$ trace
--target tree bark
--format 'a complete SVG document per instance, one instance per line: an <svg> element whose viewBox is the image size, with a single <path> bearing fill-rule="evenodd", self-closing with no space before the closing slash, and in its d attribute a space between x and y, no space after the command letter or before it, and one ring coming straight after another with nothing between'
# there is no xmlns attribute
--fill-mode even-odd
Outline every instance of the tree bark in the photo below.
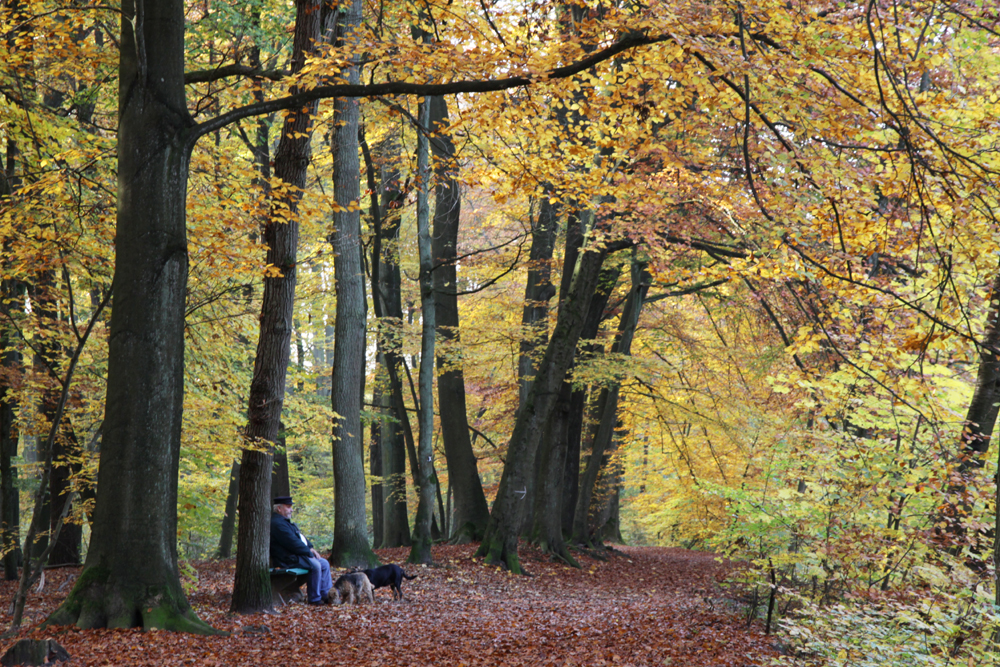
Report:
<svg viewBox="0 0 1000 667"><path fill-rule="evenodd" d="M486 535L477 553L489 563L504 565L517 574L522 572L517 553L518 537L524 511L524 491L533 472L534 454L545 425L551 417L562 383L571 364L592 296L597 286L600 270L608 253L625 244L606 242L585 247L576 260L566 299L560 305L557 322L544 356L539 366L527 401L518 415L508 446L507 457Z"/></svg>
<svg viewBox="0 0 1000 667"><path fill-rule="evenodd" d="M230 612L253 613L272 609L269 550L273 448L279 434L293 326L295 290L297 277L298 203L305 185L313 123L318 101L289 113L285 119L274 161L274 176L290 187L272 195L273 203L262 234L267 248L266 265L273 270L265 275L260 320L260 330L248 403L248 423L244 437L246 446L241 456L238 502L238 524L236 568ZM293 41L292 71L301 70L309 54L316 49L322 33L323 0L298 0Z"/></svg>
<svg viewBox="0 0 1000 667"><path fill-rule="evenodd" d="M365 312L364 273L361 265L360 190L360 168L358 156L359 104L354 98L336 98L334 106L335 127L331 141L334 163L334 196L339 210L335 214L331 240L335 255L335 276L337 299L331 398L334 413L333 444L335 511L334 542L330 558L330 563L346 567L356 566L369 567L378 561L367 540L366 496L361 418L361 396L359 390L365 373ZM338 7L345 42L353 42L361 17L361 0L353 0ZM356 58L343 74L354 85L360 80L360 74Z"/></svg>
<svg viewBox="0 0 1000 667"><path fill-rule="evenodd" d="M538 215L531 229L531 242L522 316L522 337L520 343L518 367L519 391L519 407L526 402L534 373L535 355L545 346L548 336L548 302L555 294L555 287L551 281L551 265L558 226L559 208L550 201L551 189L547 188L540 200ZM574 234L567 234L567 243L573 242Z"/></svg>
<svg viewBox="0 0 1000 667"><path fill-rule="evenodd" d="M457 346L460 340L456 263L461 201L458 183L454 175L456 150L450 137L443 131L448 122L447 100L433 96L430 100L430 125L434 130L430 143L436 164L434 231L432 239L434 302L438 334L443 342ZM481 540L489 519L489 512L469 434L464 374L460 361L439 355L437 360L439 409L442 438L454 502L454 521L451 539L455 544Z"/></svg>
<svg viewBox="0 0 1000 667"><path fill-rule="evenodd" d="M49 531L50 535L55 534L60 516L71 515L71 508L65 506L71 501L72 487L72 479L78 475L82 468L82 460L83 452L68 417L64 417L60 426L60 435L55 439L53 457L54 462L51 479L49 500L50 504ZM57 539L48 561L48 566L80 565L83 530L80 522L65 520L59 530Z"/></svg>
<svg viewBox="0 0 1000 667"><path fill-rule="evenodd" d="M187 271L185 211L188 166L195 135L184 97L183 46L185 21L181 2L139 3L128 0L122 3L118 145L118 212L113 310L110 327L107 402L92 538L85 567L68 598L47 622L53 624L75 624L81 628L137 626L204 633L215 632L194 615L181 588L176 555L177 495L183 389L184 320Z"/></svg>
<svg viewBox="0 0 1000 667"><path fill-rule="evenodd" d="M973 395L970 402L961 436L962 460L959 470L964 473L974 467L981 467L990 443L1000 407L1000 270L991 287L986 325L983 340L979 348L980 361Z"/></svg>
<svg viewBox="0 0 1000 667"><path fill-rule="evenodd" d="M372 250L372 287L373 307L378 323L378 345L380 365L386 370L389 386L387 401L388 413L395 418L386 418L381 427L383 466L385 481L383 513L383 547L409 546L411 542L406 497L406 470L405 434L411 433L408 416L405 407L399 373L401 362L398 330L402 321L401 290L401 273L399 265L399 235L403 194L400 189L399 157L399 142L392 134L382 145L380 152L381 172L376 190L375 166L366 144L362 142L371 189L382 193L383 206L371 208L375 228Z"/></svg>
<svg viewBox="0 0 1000 667"><path fill-rule="evenodd" d="M371 490L373 548L377 549L382 547L384 526L384 498L382 436L384 417L383 413L385 403L381 380L377 375L372 397L372 410L373 416L370 427L369 462L369 473L372 479Z"/></svg>
<svg viewBox="0 0 1000 667"><path fill-rule="evenodd" d="M417 149L417 240L420 266L419 277L422 329L418 386L419 396L417 465L414 469L414 482L418 492L418 508L413 530L411 551L408 561L412 563L432 563L431 553L433 510L436 488L433 466L433 377L434 373L436 324L432 270L433 266L430 232L429 196L431 172L429 166L429 144L427 136L430 116L430 99L425 97L420 104Z"/></svg>
<svg viewBox="0 0 1000 667"><path fill-rule="evenodd" d="M564 539L565 530L563 504L568 496L575 499L579 464L581 422L583 413L573 414L574 395L585 392L574 392L571 383L563 381L553 414L547 424L548 433L541 439L538 449L535 483L536 491L533 504L531 540L543 550L576 567L577 562L570 554ZM595 292L591 300L581 334L581 339L590 340L596 337L621 271L621 264L602 267ZM567 493L563 486L572 483L571 493ZM571 452L576 458L572 461L568 460Z"/></svg>
<svg viewBox="0 0 1000 667"><path fill-rule="evenodd" d="M279 429L275 444L271 473L271 492L269 498L291 495L289 460L287 452L287 441L283 422L279 422Z"/></svg>
<svg viewBox="0 0 1000 667"><path fill-rule="evenodd" d="M0 326L0 402L0 551L4 552L2 557L5 580L17 579L21 556L20 541L20 509L18 476L13 461L17 454L19 440L15 417L15 398L11 387L15 374L20 373L21 355L13 344L14 336L8 326ZM16 303L24 289L17 281L5 280L0 284L0 303Z"/></svg>
<svg viewBox="0 0 1000 667"><path fill-rule="evenodd" d="M580 483L580 490L574 515L572 542L592 546L592 533L589 523L591 504L598 475L605 460L604 454L611 444L617 422L617 409L621 382L614 382L602 389L599 401L599 424L593 438L590 458ZM632 286L619 322L618 334L612 346L612 354L630 356L631 346L650 281L645 262L634 262L632 268Z"/></svg>
<svg viewBox="0 0 1000 667"><path fill-rule="evenodd" d="M958 445L958 464L950 482L948 490L951 500L937 510L933 519L935 538L940 545L956 551L965 540L979 541L978 537L969 537L963 522L972 510L972 500L969 496L969 487L976 472L983 467L1000 409L1000 270L991 287L985 330L979 348L980 361L976 380ZM994 513L1000 523L1000 507ZM976 551L981 551L976 544Z"/></svg>
<svg viewBox="0 0 1000 667"><path fill-rule="evenodd" d="M231 469L226 501L225 511L221 528L219 547L216 556L220 559L227 559L231 557L233 540L236 524L236 515L239 487L239 474L240 466L239 459L234 459Z"/></svg>
<svg viewBox="0 0 1000 667"><path fill-rule="evenodd" d="M543 325L545 335L533 342L522 337L519 365L519 411L523 409L533 381L535 357L539 354L535 348L541 349L545 347L548 324L548 307L547 300L550 296L542 283L543 274L534 273L529 268L529 280L525 290L525 303L522 315L522 327L535 329ZM567 216L563 270L559 293L560 304L564 301L570 286L580 249L584 241L584 221L578 208L574 207ZM526 479L524 498L526 511L522 513L520 533L530 537L533 530L533 509L536 497L535 487L537 479L540 475L548 478L548 472L542 472L540 453L536 445L534 450L527 454L534 462L536 473ZM546 228L536 235L534 229L531 253L533 260L543 262L546 255L551 259L552 249L545 246L550 243L554 244L554 237L557 211L553 208L545 209L539 212L539 227L544 224ZM557 433L565 432L565 426L556 428ZM544 314L544 323L535 321ZM554 411L555 418L561 416L560 411ZM545 296L545 304L539 301ZM524 331L524 337L530 332ZM554 286L550 289L554 294ZM539 248L535 247L537 240Z"/></svg>

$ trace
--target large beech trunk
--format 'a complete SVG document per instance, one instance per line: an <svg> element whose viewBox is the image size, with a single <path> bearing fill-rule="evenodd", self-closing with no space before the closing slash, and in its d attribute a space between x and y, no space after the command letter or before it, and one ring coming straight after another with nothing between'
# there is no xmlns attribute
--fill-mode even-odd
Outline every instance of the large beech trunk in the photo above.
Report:
<svg viewBox="0 0 1000 667"><path fill-rule="evenodd" d="M146 2L140 17L132 0L122 3L118 153L118 209L113 310L110 327L107 402L92 538L85 566L69 596L48 622L82 627L155 628L206 633L214 631L194 615L181 588L176 555L177 493L183 389L184 318L187 265L185 210L188 165L195 134L184 100L183 57L184 24L183 5L175 2Z"/></svg>
<svg viewBox="0 0 1000 667"><path fill-rule="evenodd" d="M485 537L477 553L493 564L503 564L516 574L522 572L517 553L518 536L525 511L524 492L534 471L534 453L554 410L559 391L573 359L592 296L597 286L601 267L608 253L619 245L605 242L596 247L584 247L576 260L566 297L560 305L557 322L545 354L539 366L527 401L519 412L508 447L507 457Z"/></svg>
<svg viewBox="0 0 1000 667"><path fill-rule="evenodd" d="M591 455L581 480L574 518L572 540L577 543L592 545L592 540L589 519L594 490L602 465L606 462L605 453L610 448L617 423L617 411L621 382L613 382L602 390L599 398L598 425L592 439ZM613 354L628 356L631 352L631 346L645 298L651 282L644 263L638 262L632 266L632 286L619 322L618 332L611 350Z"/></svg>
<svg viewBox="0 0 1000 667"><path fill-rule="evenodd" d="M454 502L453 542L460 543L481 539L489 519L489 511L469 433L464 375L461 364L438 354L437 362L439 407L442 438ZM443 342L457 345L460 339L456 267L461 198L454 172L456 150L448 134L433 134L430 144L436 170L434 228L432 240L434 298L437 332ZM447 101L441 97L432 97L430 101L430 128L445 127L448 121Z"/></svg>
<svg viewBox="0 0 1000 667"><path fill-rule="evenodd" d="M337 297L331 396L332 408L335 414L333 429L334 499L335 507L334 543L330 556L331 565L368 567L378 562L367 539L366 498L361 417L361 389L365 371L365 306L364 273L361 265L360 186L360 166L358 156L359 105L355 98L336 98L334 108L334 123L332 146L334 162L334 194L339 209L335 214L331 240L335 254L335 276ZM352 42L361 17L361 0L354 0L339 7L345 40ZM354 63L346 72L349 83L358 84L359 67Z"/></svg>
<svg viewBox="0 0 1000 667"><path fill-rule="evenodd" d="M260 330L248 403L248 422L239 471L237 557L231 611L238 613L252 613L272 609L272 599L269 573L269 555L273 445L279 436L292 331L297 270L298 219L297 214L299 194L305 185L313 123L318 101L286 115L274 161L274 176L291 186L283 195L272 194L276 199L264 228L264 241L267 246L266 265L274 267L278 273L265 276L260 319ZM315 49L322 32L323 0L298 0L291 69L300 70L310 52Z"/></svg>
<svg viewBox="0 0 1000 667"><path fill-rule="evenodd" d="M418 491L418 505L412 538L411 552L408 561L412 563L431 563L433 505L436 489L436 477L433 473L433 377L436 328L432 273L432 254L429 223L429 185L430 175L428 138L430 111L430 99L425 97L420 104L417 149L417 238L420 270L419 277L422 329L418 385L419 401L418 411L419 435L416 463L413 467L414 481Z"/></svg>
<svg viewBox="0 0 1000 667"><path fill-rule="evenodd" d="M579 461L582 412L574 413L574 395L582 392L574 392L570 383L564 380L552 416L547 423L547 432L540 442L537 454L536 490L531 519L530 539L544 551L553 554L568 563L576 565L575 559L570 555L564 539L564 504L571 497L575 503ZM596 337L610 298L621 274L621 267L618 263L602 268L594 294L591 300L581 334L581 339L590 340ZM567 492L566 485L572 486Z"/></svg>

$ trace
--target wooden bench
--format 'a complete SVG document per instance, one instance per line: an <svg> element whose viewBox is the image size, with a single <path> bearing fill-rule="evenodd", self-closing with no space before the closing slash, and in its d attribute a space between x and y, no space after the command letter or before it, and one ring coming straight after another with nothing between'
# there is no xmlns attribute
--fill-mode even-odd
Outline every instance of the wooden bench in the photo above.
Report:
<svg viewBox="0 0 1000 667"><path fill-rule="evenodd" d="M270 568L270 576L272 592L272 602L274 606L280 606L293 601L293 597L300 592L300 587L308 581L309 570L301 568Z"/></svg>

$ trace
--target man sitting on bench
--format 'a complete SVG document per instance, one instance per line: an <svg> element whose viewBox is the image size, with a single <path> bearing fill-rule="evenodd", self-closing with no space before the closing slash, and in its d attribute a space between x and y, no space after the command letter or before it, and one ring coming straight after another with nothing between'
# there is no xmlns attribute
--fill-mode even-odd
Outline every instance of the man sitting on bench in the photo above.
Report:
<svg viewBox="0 0 1000 667"><path fill-rule="evenodd" d="M307 581L308 604L313 605L331 604L332 600L330 593L332 582L329 562L316 551L311 543L290 520L292 513L292 498L288 496L275 497L270 524L270 556L273 567L309 569L309 577Z"/></svg>

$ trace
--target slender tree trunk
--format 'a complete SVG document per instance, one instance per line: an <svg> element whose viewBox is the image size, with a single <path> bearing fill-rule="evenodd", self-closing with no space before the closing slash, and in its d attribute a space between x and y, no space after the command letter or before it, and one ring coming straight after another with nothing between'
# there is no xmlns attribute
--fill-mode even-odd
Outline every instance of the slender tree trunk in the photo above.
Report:
<svg viewBox="0 0 1000 667"><path fill-rule="evenodd" d="M1000 272L999 270L991 288L985 333L979 349L980 361L973 395L970 402L961 436L962 456L960 471L964 473L974 467L982 467L984 456L988 450L1000 407Z"/></svg>
<svg viewBox="0 0 1000 667"><path fill-rule="evenodd" d="M414 481L418 491L418 505L413 534L411 552L408 560L412 563L432 563L431 553L433 509L436 487L433 471L433 379L434 373L436 322L432 271L433 266L430 230L429 196L431 173L429 166L429 148L427 134L430 116L430 99L425 97L420 104L418 133L417 166L418 195L417 202L417 238L420 268L419 279L422 318L421 353L419 372L419 444L417 450L418 464L414 471Z"/></svg>
<svg viewBox="0 0 1000 667"><path fill-rule="evenodd" d="M386 493L384 511L383 547L411 546L411 535L407 508L406 467L406 455L403 429L410 426L400 423L398 419L389 419L384 426L383 468L386 479ZM399 414L400 410L390 405L396 400L390 396L389 414ZM401 403L401 392L398 398Z"/></svg>
<svg viewBox="0 0 1000 667"><path fill-rule="evenodd" d="M359 115L358 100L351 98L336 98L334 106L334 123L332 145L334 164L334 195L339 209L335 214L331 240L335 254L335 274L337 301L331 398L334 413L333 442L335 520L333 549L330 555L331 565L368 567L378 562L367 540L366 495L364 469L360 387L365 373L365 311L364 276L359 249L361 242L360 214ZM353 0L338 7L343 28L344 43L354 43L361 16L361 0ZM361 77L356 60L343 72L350 83L357 84Z"/></svg>
<svg viewBox="0 0 1000 667"><path fill-rule="evenodd" d="M371 436L369 450L369 472L373 481L371 485L372 523L373 548L377 549L382 547L384 526L384 495L382 441L382 435L384 419L384 395L381 387L384 380L384 369L379 369L383 371L383 378L377 377L372 398L372 411L374 415L370 427Z"/></svg>
<svg viewBox="0 0 1000 667"><path fill-rule="evenodd" d="M583 419L585 412L587 392L582 389L572 392L566 417L557 417L566 421L566 457L563 475L561 509L561 529L564 536L571 535L576 502L579 490L579 477L581 453L581 444L583 429Z"/></svg>
<svg viewBox="0 0 1000 667"><path fill-rule="evenodd" d="M6 387L0 387L0 532L0 549L3 553L2 557L5 580L16 580L20 557L19 534L20 513L18 480L16 469L13 465L13 459L16 455L18 440L16 432L13 405ZM14 355L9 352L3 354L5 371L8 367L8 358Z"/></svg>
<svg viewBox="0 0 1000 667"><path fill-rule="evenodd" d="M41 393L38 409L41 414L51 425L59 391L57 387L58 377L57 371L63 352L56 336L45 336L35 345L32 365L36 379L44 388ZM35 274L33 283L28 288L29 300L32 305L32 314L41 330L57 332L60 326L58 301L54 284L54 270L49 268ZM25 551L36 557L48 548L49 530L38 527L33 544L24 544ZM51 506L53 490L50 486L41 496L43 505L40 510L43 524L47 525L52 521ZM37 456L39 461L50 460L54 453L44 450L44 440L39 438ZM49 473L48 480L50 485L55 484L55 475Z"/></svg>
<svg viewBox="0 0 1000 667"><path fill-rule="evenodd" d="M1000 270L991 287L985 330L979 348L980 361L976 380L958 445L958 463L948 488L950 500L937 510L933 519L935 538L942 547L957 551L968 541L979 543L979 536L969 536L964 525L965 518L972 512L972 500L968 491L974 477L982 467L991 442L1000 406ZM996 508L995 513L1000 523L1000 508ZM974 543L974 551L980 551L978 545Z"/></svg>
<svg viewBox="0 0 1000 667"><path fill-rule="evenodd" d="M55 439L53 457L53 468L51 478L49 531L50 535L55 535L60 516L71 516L71 500L73 493L73 479L81 472L83 451L73 430L71 420L64 416L60 429L60 435ZM57 540L49 557L48 566L80 565L83 530L82 524L76 521L66 520L62 524Z"/></svg>
<svg viewBox="0 0 1000 667"><path fill-rule="evenodd" d="M443 342L457 347L460 339L456 264L461 200L457 181L452 171L456 169L454 143L442 130L448 123L447 101L442 97L431 97L430 102L430 126L436 130L430 142L436 171L434 229L432 242L434 295L437 332ZM454 501L454 529L451 536L453 542L460 543L481 539L489 519L489 512L469 434L464 375L460 361L439 355L437 361L439 406L442 437Z"/></svg>
<svg viewBox="0 0 1000 667"><path fill-rule="evenodd" d="M290 186L273 205L264 229L264 241L267 246L266 264L276 271L265 276L260 319L260 330L248 403L248 423L245 435L246 446L241 456L238 502L238 524L236 569L230 611L237 613L253 613L272 609L269 569L269 549L273 447L279 434L290 353L297 269L298 222L297 217L299 194L305 185L313 123L318 101L286 115L274 161L274 176ZM322 33L323 0L298 0L293 46L292 71L300 71L310 53L316 49Z"/></svg>
<svg viewBox="0 0 1000 667"><path fill-rule="evenodd" d="M399 143L393 134L382 145L380 155L382 176L376 180L374 162L365 142L360 145L366 158L369 186L373 192L381 192L383 206L372 206L372 218L375 226L372 253L372 291L374 311L379 325L378 339L379 363L386 370L389 386L386 406L393 417L384 421L381 428L383 467L385 481L382 547L410 546L411 538L408 521L406 490L406 433L412 438L399 375L401 363L399 337L397 333L402 321L401 286L398 239L401 220L402 193L399 184Z"/></svg>
<svg viewBox="0 0 1000 667"><path fill-rule="evenodd" d="M184 97L183 39L185 21L181 2L140 3L122 2L118 144L118 213L113 311L110 325L107 400L92 537L85 567L64 604L48 619L51 624L75 624L82 628L136 626L205 633L213 630L194 616L180 584L176 551L177 495L183 389L184 320L187 268L185 217L187 170L195 135Z"/></svg>
<svg viewBox="0 0 1000 667"><path fill-rule="evenodd" d="M240 466L239 459L234 459L231 469L224 516L221 528L219 547L216 556L220 559L227 559L231 557L233 540L236 524L236 515L239 487L239 474Z"/></svg>
<svg viewBox="0 0 1000 667"><path fill-rule="evenodd" d="M21 370L21 355L16 346L16 333L7 321L0 321L0 547L5 580L16 580L21 554L19 539L20 510L18 476L12 460L17 456L18 436L15 415L16 401L12 388L14 377ZM0 166L0 202L9 197L19 184L16 167L17 144L8 137L5 163ZM18 281L4 278L0 283L0 309L8 318L15 311L22 309L24 286ZM6 258L10 256L5 246L0 262L6 263Z"/></svg>

